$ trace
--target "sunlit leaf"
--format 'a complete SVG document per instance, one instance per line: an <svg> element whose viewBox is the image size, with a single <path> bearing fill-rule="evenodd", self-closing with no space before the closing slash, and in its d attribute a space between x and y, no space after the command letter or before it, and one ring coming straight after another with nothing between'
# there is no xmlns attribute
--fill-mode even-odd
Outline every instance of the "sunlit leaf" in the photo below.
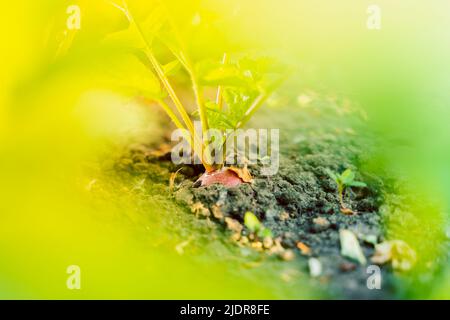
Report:
<svg viewBox="0 0 450 320"><path fill-rule="evenodd" d="M129 96L143 96L148 98L161 99L165 97L165 93L163 91L157 78L136 55L125 53L106 60L100 68L98 75L98 85L105 88L117 91Z"/></svg>
<svg viewBox="0 0 450 320"><path fill-rule="evenodd" d="M168 63L163 66L164 73L167 75L173 75L180 69L181 65L179 61L177 60L175 60Z"/></svg>
<svg viewBox="0 0 450 320"><path fill-rule="evenodd" d="M348 184L348 185L352 187L366 187L367 185L366 183L358 181L353 181Z"/></svg>
<svg viewBox="0 0 450 320"><path fill-rule="evenodd" d="M200 83L203 85L215 86L219 85L234 86L242 86L246 84L246 82L239 69L235 65L227 64L223 64L218 61L205 60L197 63L196 67L196 71L199 78Z"/></svg>
<svg viewBox="0 0 450 320"><path fill-rule="evenodd" d="M343 184L347 185L349 183L354 180L355 176L354 172L350 169L347 169L341 174L340 178L343 183Z"/></svg>

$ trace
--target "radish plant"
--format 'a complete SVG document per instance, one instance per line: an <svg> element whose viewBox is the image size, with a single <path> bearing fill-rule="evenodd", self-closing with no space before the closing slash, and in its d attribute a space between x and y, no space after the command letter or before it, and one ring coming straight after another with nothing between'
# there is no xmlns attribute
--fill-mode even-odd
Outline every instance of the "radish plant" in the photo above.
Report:
<svg viewBox="0 0 450 320"><path fill-rule="evenodd" d="M128 21L128 30L110 35L109 39L118 40L132 47L132 51L160 83L160 90L154 90L147 96L160 105L175 125L186 133L184 137L205 168L205 175L217 177L212 179L202 179L204 185L210 181L233 185L251 180L248 173L233 169L225 168L223 163L214 163L204 134L199 137L196 133L193 121L197 116L200 120L202 133L206 133L211 128L221 130L223 139L220 143L224 145L226 141L225 130L242 128L284 79L283 70L268 58L253 59L246 57L236 58L226 53L216 59L203 59L195 62L188 53L179 28L171 16L169 11L162 1L157 3L145 19L139 18L125 0L110 1L110 3L124 14ZM172 77L183 74L188 76L196 104L196 111L191 115L179 92L172 83ZM169 55L172 60L164 64L158 56L160 50L166 50L165 59ZM208 98L204 91L217 91L213 98Z"/></svg>

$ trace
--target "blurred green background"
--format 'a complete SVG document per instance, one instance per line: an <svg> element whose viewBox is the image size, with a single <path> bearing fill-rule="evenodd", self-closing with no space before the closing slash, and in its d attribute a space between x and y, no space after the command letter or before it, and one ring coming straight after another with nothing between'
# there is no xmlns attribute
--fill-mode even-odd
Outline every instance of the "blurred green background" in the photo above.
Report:
<svg viewBox="0 0 450 320"><path fill-rule="evenodd" d="M220 252L232 253L234 249L209 247L200 239L191 246L192 255L182 255L175 249L187 236L167 233L167 224L182 224L184 211L160 194L162 186L136 177L116 177L110 169L123 147L135 142L158 143L164 135L164 116L153 106L137 102L114 90L118 83L126 82L149 88L155 84L132 78L139 72L133 61L124 60L120 50L122 43L103 41L127 28L127 22L122 13L106 1L18 1L10 1L2 11L0 26L2 35L0 113L0 298L304 298L316 296L311 290L299 291L301 280L284 291L277 286L279 279L271 274L235 274L229 270L243 262L220 258ZM376 1L354 0L341 1L321 0L239 1L233 0L165 1L175 21L180 24L190 54L195 58L220 58L223 52L259 54L270 54L297 71L288 82L294 96L306 88L317 90L333 90L349 97L364 109L369 120L365 129L380 140L379 148L366 165L379 172L395 174L405 179L408 190L420 194L412 205L418 217L424 221L439 219L443 230L448 230L450 195L450 59L450 2L443 0ZM431 292L417 292L415 297L449 298L450 294L450 270L445 270L439 286ZM80 265L82 272L82 291L68 291L66 267L72 264ZM75 32L66 31L67 7L77 3L81 9L81 29ZM367 29L368 6L375 3L381 10L381 30ZM145 17L155 3L151 1L129 1L138 17ZM196 229L187 228L196 240ZM412 231L411 242L420 241ZM267 268L286 268L269 264Z"/></svg>

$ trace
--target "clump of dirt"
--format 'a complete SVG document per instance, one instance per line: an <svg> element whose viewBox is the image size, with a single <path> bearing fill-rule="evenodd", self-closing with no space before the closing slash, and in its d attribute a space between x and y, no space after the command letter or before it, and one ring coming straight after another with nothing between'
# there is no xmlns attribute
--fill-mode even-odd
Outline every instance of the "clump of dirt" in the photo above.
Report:
<svg viewBox="0 0 450 320"><path fill-rule="evenodd" d="M148 155L145 160L167 168L172 172L177 172L177 176L172 182L175 199L179 202L188 205L199 218L215 221L225 229L231 220L244 225L244 216L247 211L254 213L266 228L270 229L278 244L295 253L295 258L304 262L313 257L319 260L321 265L321 273L311 281L332 297L359 299L396 297L391 273L388 268L382 267L383 286L381 290L370 290L366 284L368 276L366 267L341 255L339 230L345 229L353 232L358 238L364 254L368 261L374 252L374 245L367 238L375 239L380 242L384 240L384 230L379 208L382 203L383 180L358 168L358 164L363 161L371 139L364 139L348 127L349 114L343 113L328 101L319 103L308 111L292 113L291 108L275 114L271 111L262 112L255 121L259 128L280 128L280 166L276 175L262 177L260 167L252 164L248 168L253 178L252 183L244 183L234 187L226 187L220 184L213 184L202 188L195 183L205 170L200 166L175 166L170 161L170 154L163 153L157 157ZM367 188L348 188L345 193L344 203L358 214L346 215L341 213L336 183L327 174L326 169L339 173L349 168L356 173L356 180L366 182ZM241 228L243 237L248 238L250 234L246 228ZM307 263L303 263L308 273Z"/></svg>

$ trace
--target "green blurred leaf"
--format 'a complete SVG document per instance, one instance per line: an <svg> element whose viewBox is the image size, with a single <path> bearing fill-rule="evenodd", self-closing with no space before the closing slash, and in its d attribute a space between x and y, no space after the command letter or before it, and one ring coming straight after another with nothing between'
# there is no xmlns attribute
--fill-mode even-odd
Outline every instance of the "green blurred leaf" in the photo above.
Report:
<svg viewBox="0 0 450 320"><path fill-rule="evenodd" d="M269 229L264 227L258 234L259 237L264 238L268 237L272 238L273 236L272 231Z"/></svg>
<svg viewBox="0 0 450 320"><path fill-rule="evenodd" d="M358 240L356 236L353 232L349 230L343 229L339 230L339 234L341 250L341 256L347 257L360 263L361 265L365 265L367 261L362 250Z"/></svg>
<svg viewBox="0 0 450 320"><path fill-rule="evenodd" d="M280 65L276 63L274 59L267 57L261 57L253 59L248 57L244 57L238 61L239 68L245 77L252 79L252 81L260 81L270 73L279 73L283 71Z"/></svg>
<svg viewBox="0 0 450 320"><path fill-rule="evenodd" d="M328 169L326 169L326 172L330 177L331 178L336 182L338 181L338 176L332 171Z"/></svg>
<svg viewBox="0 0 450 320"><path fill-rule="evenodd" d="M180 60L175 60L168 63L163 66L164 73L167 75L174 75L179 69L180 71L181 63L178 61Z"/></svg>
<svg viewBox="0 0 450 320"><path fill-rule="evenodd" d="M349 183L348 186L355 187L365 187L367 186L366 183L358 181L353 181Z"/></svg>
<svg viewBox="0 0 450 320"><path fill-rule="evenodd" d="M340 176L340 178L343 184L347 185L354 180L355 176L354 172L350 169L346 169Z"/></svg>
<svg viewBox="0 0 450 320"><path fill-rule="evenodd" d="M112 58L106 59L100 67L98 75L98 85L106 89L110 89L121 93L128 96L141 96L152 99L161 99L166 96L165 92L161 89L160 83L156 76L146 66L138 56L131 54L125 52L125 53L113 56Z"/></svg>
<svg viewBox="0 0 450 320"><path fill-rule="evenodd" d="M196 64L196 69L197 75L199 79L200 84L210 86L226 85L227 86L242 86L246 85L246 81L236 66L231 64L223 64L217 61L207 60L200 62Z"/></svg>
<svg viewBox="0 0 450 320"><path fill-rule="evenodd" d="M227 113L223 110L219 110L218 106L215 102L211 101L207 101L205 104L206 106L208 121L210 128L219 129L230 129L234 128L234 126L233 122L229 118ZM196 115L198 115L198 112L196 112Z"/></svg>
<svg viewBox="0 0 450 320"><path fill-rule="evenodd" d="M270 229L266 228L252 212L246 212L244 218L244 225L248 228L250 232L255 234L259 237L261 238L272 237L273 235Z"/></svg>
<svg viewBox="0 0 450 320"><path fill-rule="evenodd" d="M225 103L226 101L228 120L232 123L235 128L242 119L252 104L259 94L259 92L252 89L244 88L226 87L223 92L223 96Z"/></svg>
<svg viewBox="0 0 450 320"><path fill-rule="evenodd" d="M123 30L109 34L104 38L103 42L110 45L135 49L139 49L145 46L139 30L133 23L129 23L127 28ZM167 20L167 16L164 11L161 5L157 5L155 4L145 16L137 18L142 32L148 41L152 42ZM126 16L127 11L120 4L115 7L122 12ZM137 9L131 8L134 17ZM148 11L148 7L147 9L144 11Z"/></svg>

